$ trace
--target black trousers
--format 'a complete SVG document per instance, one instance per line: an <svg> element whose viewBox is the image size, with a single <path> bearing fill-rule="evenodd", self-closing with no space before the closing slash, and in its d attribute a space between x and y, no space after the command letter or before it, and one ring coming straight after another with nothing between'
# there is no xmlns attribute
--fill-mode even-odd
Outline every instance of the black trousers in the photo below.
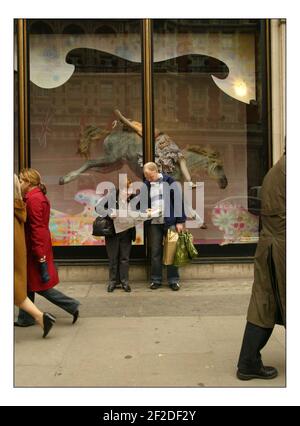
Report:
<svg viewBox="0 0 300 426"><path fill-rule="evenodd" d="M151 224L150 228L151 248L151 282L158 284L162 283L163 270L163 266L162 262L163 258L163 240L165 233L164 224ZM173 265L167 265L167 280L169 285L174 284L179 282L179 272L177 267Z"/></svg>
<svg viewBox="0 0 300 426"><path fill-rule="evenodd" d="M273 328L263 328L254 324L247 322L244 334L241 350L238 363L238 370L245 371L250 373L254 373L260 369L263 364L261 358L260 352L268 341L272 333Z"/></svg>
<svg viewBox="0 0 300 426"><path fill-rule="evenodd" d="M105 237L106 244L106 248L109 261L109 278L110 284L116 285L121 284L122 286L128 284L129 278L129 261L132 244L132 230L127 230L110 237Z"/></svg>
<svg viewBox="0 0 300 426"><path fill-rule="evenodd" d="M45 290L37 292L37 293L64 310L72 315L77 311L80 303L79 301L75 299L70 297L59 291L54 288L49 289ZM31 315L19 308L18 323L21 324L32 324L35 322ZM28 292L28 296L33 303L36 296L34 292Z"/></svg>

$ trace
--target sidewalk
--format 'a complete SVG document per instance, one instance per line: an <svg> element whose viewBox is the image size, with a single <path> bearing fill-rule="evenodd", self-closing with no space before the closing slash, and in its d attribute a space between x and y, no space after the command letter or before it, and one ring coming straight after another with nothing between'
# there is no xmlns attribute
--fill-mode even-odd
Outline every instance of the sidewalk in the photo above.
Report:
<svg viewBox="0 0 300 426"><path fill-rule="evenodd" d="M57 288L64 292L77 298L81 302L80 317L76 325L71 325L71 316L39 296L35 300L41 309L49 311L57 316L57 322L46 339L41 338L41 329L37 326L25 328L15 328L15 386L30 387L176 387L285 387L285 332L283 327L276 326L268 344L262 353L265 364L275 366L279 371L279 376L272 381L254 380L242 382L235 378L237 360L241 344L252 283L251 279L207 279L196 281L185 281L180 291L174 293L167 286L153 291L148 288L146 283L139 282L132 285L132 294L117 288L113 293L107 293L105 283L61 283Z"/></svg>

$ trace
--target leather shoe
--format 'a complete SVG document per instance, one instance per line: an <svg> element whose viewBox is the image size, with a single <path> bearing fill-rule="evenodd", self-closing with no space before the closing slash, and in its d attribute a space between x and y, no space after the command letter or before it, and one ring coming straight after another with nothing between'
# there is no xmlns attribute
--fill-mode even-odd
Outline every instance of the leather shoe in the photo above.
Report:
<svg viewBox="0 0 300 426"><path fill-rule="evenodd" d="M238 379L243 380L249 380L257 378L260 379L266 379L266 380L275 378L278 374L278 372L276 368L269 366L262 366L260 369L255 372L251 371L243 370L239 370L237 371L237 375Z"/></svg>
<svg viewBox="0 0 300 426"><path fill-rule="evenodd" d="M107 288L108 293L109 292L113 292L115 288L115 284L111 283L110 283Z"/></svg>
<svg viewBox="0 0 300 426"><path fill-rule="evenodd" d="M79 316L79 310L75 310L77 311L73 314L73 319L72 324L75 324Z"/></svg>
<svg viewBox="0 0 300 426"><path fill-rule="evenodd" d="M180 288L180 284L178 283L173 283L169 285L172 290L174 291L178 291Z"/></svg>
<svg viewBox="0 0 300 426"><path fill-rule="evenodd" d="M43 330L44 328L43 338L45 338L48 334L53 326L56 320L56 319L52 314L45 312L47 313L43 313Z"/></svg>
<svg viewBox="0 0 300 426"><path fill-rule="evenodd" d="M161 284L159 283L154 283L154 282L150 284L150 289L155 290L153 289L157 289L161 287Z"/></svg>
<svg viewBox="0 0 300 426"><path fill-rule="evenodd" d="M129 284L125 284L123 285L122 286L123 290L126 292L131 292L131 288Z"/></svg>

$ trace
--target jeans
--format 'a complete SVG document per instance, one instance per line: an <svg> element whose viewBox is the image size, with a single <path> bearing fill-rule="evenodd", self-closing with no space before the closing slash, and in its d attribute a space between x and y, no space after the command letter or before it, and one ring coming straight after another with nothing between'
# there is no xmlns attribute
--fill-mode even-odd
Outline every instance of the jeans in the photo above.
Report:
<svg viewBox="0 0 300 426"><path fill-rule="evenodd" d="M67 296L54 288L49 289L37 292L40 295L44 297L52 303L58 306L64 310L72 315L77 311L80 303L77 300ZM17 322L20 324L34 324L34 320L31 315L19 308L19 313ZM32 302L34 302L35 296L35 292L28 292L28 296Z"/></svg>
<svg viewBox="0 0 300 426"><path fill-rule="evenodd" d="M250 373L254 373L258 371L263 365L260 352L268 341L272 333L273 328L263 328L254 324L247 322L244 334L241 350L238 363L238 369Z"/></svg>
<svg viewBox="0 0 300 426"><path fill-rule="evenodd" d="M128 284L129 278L129 260L132 243L131 238L132 238L132 234L131 230L127 230L113 236L105 238L106 244L106 248L109 260L109 278L110 284L117 286L119 283L123 286Z"/></svg>
<svg viewBox="0 0 300 426"><path fill-rule="evenodd" d="M162 280L163 264L162 266L163 248L163 238L166 232L163 224L154 224L150 226L151 250L151 282L158 284L161 284ZM169 285L174 284L179 282L179 276L178 267L171 265L167 265L167 279Z"/></svg>

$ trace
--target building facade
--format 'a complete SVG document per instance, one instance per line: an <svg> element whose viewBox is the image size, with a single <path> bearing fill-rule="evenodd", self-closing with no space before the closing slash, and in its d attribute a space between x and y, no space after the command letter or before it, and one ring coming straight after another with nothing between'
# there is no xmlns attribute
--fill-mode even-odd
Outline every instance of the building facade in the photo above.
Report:
<svg viewBox="0 0 300 426"><path fill-rule="evenodd" d="M104 180L118 184L119 173L127 173L132 180L142 180L140 163L154 160L156 130L169 135L185 156L193 181L201 182L204 193L204 220L207 228L191 228L195 242L199 247L200 261L248 261L252 259L258 237L258 217L250 212L264 175L282 153L285 143L285 20L229 19L160 19L100 20L57 19L31 20L20 19L15 21L15 171L30 166L39 170L47 187L52 208L50 225L56 259L61 262L97 262L106 258L104 239L94 239L91 234L91 226L95 216L94 206L98 198L97 185ZM140 224L132 254L132 258L144 262L148 255L147 239ZM129 119L140 123L143 129L142 138L117 121L116 108ZM67 177L71 171L77 171L76 178L68 181ZM133 147L139 146L140 158L136 157ZM220 174L226 177L226 185L220 183ZM98 166L89 168L83 165L94 162Z"/></svg>

